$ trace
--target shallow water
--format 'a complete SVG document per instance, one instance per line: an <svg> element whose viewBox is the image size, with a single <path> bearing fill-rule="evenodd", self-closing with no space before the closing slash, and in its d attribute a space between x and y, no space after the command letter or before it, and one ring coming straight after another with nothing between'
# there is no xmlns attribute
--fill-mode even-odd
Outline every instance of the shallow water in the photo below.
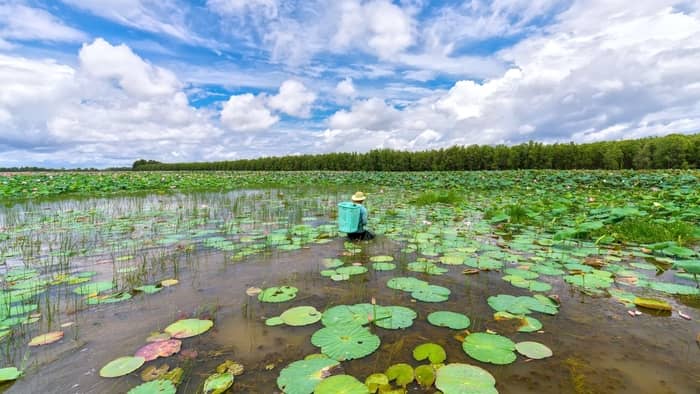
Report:
<svg viewBox="0 0 700 394"><path fill-rule="evenodd" d="M273 250L232 259L236 252L223 252L200 245L184 253L177 242L169 245L147 244L110 253L114 256L133 251L131 262L143 260L148 273L143 278L177 278L179 283L152 295L136 294L131 300L112 304L89 306L74 301L68 289L49 291L51 301L42 305L42 320L27 330L26 338L55 329L59 323L73 322L60 342L28 350L23 339L4 340L3 365L18 365L26 358L25 376L16 382L2 386L8 393L124 393L141 382L137 372L117 379L100 378L97 373L104 364L117 357L133 354L150 334L183 317L211 318L216 322L211 332L183 340L182 349L196 350L197 356L187 361L178 355L146 363L184 367L186 374L178 392L195 392L222 361L229 359L242 363L247 371L236 378L232 392L279 393L275 382L282 367L318 350L308 340L322 323L301 327L265 327L264 320L294 306L311 305L322 311L334 305L364 303L375 299L377 304L409 306L419 314L412 327L402 330L371 329L382 339L380 350L364 358L343 363L333 373L347 373L362 380L371 373L381 372L396 362L419 365L410 355L415 346L425 342L439 343L447 350L447 361L479 365L495 376L499 393L696 393L700 387L700 349L694 340L700 331L700 314L696 298L688 299L671 301L694 319L688 322L674 313L670 316L648 311L637 317L628 316L626 308L612 298L587 296L554 276L542 276L562 302L559 315L533 314L545 325L540 333L519 333L505 323L495 322L486 298L499 294L528 295L532 293L506 284L498 271L483 271L475 275L462 275L463 266L445 266L450 272L439 277L407 271L403 264L416 260L416 252L402 252L405 244L380 235L375 241L357 244L362 251L349 255L341 237L324 244L310 243L295 251ZM239 233L228 237L241 242L241 234L271 231L290 224L333 222L328 215L337 198L337 193L296 200L295 215L286 214L290 207L280 208L278 191L250 192L242 201L239 194L213 198L209 195L167 199L157 196L125 201L91 200L88 205L98 208L103 204L111 206L105 216L128 214L128 204L138 204L140 212L162 210L164 214L148 215L148 224L174 223L178 205L184 208L181 223L197 215L194 208L207 204L207 223L183 226L184 232L215 226L236 217ZM437 309L464 313L471 318L470 332L493 330L516 341L532 340L544 343L554 351L553 358L526 361L521 355L514 364L502 366L480 363L465 354L455 336L458 331L430 326L424 317ZM337 283L319 274L323 259L339 257L348 263L369 264L369 256L392 255L399 268L393 271L372 271ZM413 276L452 290L448 302L430 303L412 301L409 294L386 287L387 279L398 276ZM115 274L116 258L101 256L72 256L70 271L91 269L97 272L94 280L110 280ZM296 299L279 304L262 303L245 293L248 286L265 287L290 284L300 289ZM156 227L129 232L149 237L160 234ZM85 243L96 248L106 240L93 234ZM46 319L48 305L58 305L51 325ZM479 242L494 244L495 238L478 237ZM46 261L46 245L35 258ZM8 265L16 264L21 256L8 257ZM84 202L73 205L74 209L87 210ZM409 392L424 392L414 386ZM34 211L41 212L45 207L37 206Z"/></svg>

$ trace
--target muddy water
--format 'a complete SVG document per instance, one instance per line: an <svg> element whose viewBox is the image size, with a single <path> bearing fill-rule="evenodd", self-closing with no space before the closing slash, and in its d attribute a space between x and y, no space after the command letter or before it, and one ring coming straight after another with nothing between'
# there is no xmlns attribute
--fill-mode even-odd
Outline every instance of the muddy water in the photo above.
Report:
<svg viewBox="0 0 700 394"><path fill-rule="evenodd" d="M200 245L186 254L174 244L165 248L146 243L146 249L135 251L137 261L147 261L147 279L177 278L180 283L152 295L137 294L129 301L91 307L75 301L70 288L49 291L41 308L42 320L15 339L0 342L3 366L24 364L25 375L13 384L1 385L0 389L10 393L123 393L142 382L137 373L114 379L99 378L98 370L112 359L133 354L150 334L183 317L213 318L215 327L205 334L183 340L181 355L153 361L146 365L166 364L186 370L179 393L196 392L218 364L228 359L243 363L247 372L237 377L232 392L277 393L276 380L282 367L320 350L309 343L311 335L322 326L318 323L304 327L265 327L264 320L294 306L311 305L322 311L334 305L364 303L374 298L378 304L409 306L419 314L412 327L404 330L371 329L382 339L380 350L362 359L342 363L336 373L348 373L362 380L371 373L384 371L390 365L401 362L417 365L410 354L416 345L426 342L437 342L447 350L447 361L480 365L495 376L499 393L696 393L700 391L700 349L694 340L700 332L700 311L697 297L677 298L674 303L694 319L688 322L680 317L650 313L631 318L624 307L612 299L586 296L563 282L560 277L540 277L554 286L551 292L560 296L562 306L558 315L533 314L544 326L541 333L517 333L514 327L494 321L486 299L495 294L530 295L502 281L500 272L483 272L465 277L461 272L464 267L446 266L450 272L438 277L406 271L404 265L418 256L401 252L404 245L381 236L372 242L358 244L362 252L345 257L343 239L335 238L327 244L311 244L300 250L267 252L239 259ZM303 217L316 216L320 223L329 220L326 209L334 205L337 194L308 199L291 208L276 200L303 201L274 191L233 193L220 196L151 196L141 199L93 200L83 203L62 202L10 209L1 223L21 222L28 212L78 209L88 213L105 205L112 207L101 216L88 219L97 222L129 213L133 210L160 212L130 231L131 237L158 235L161 221L184 223L206 210L212 223L222 223L236 216L247 219L238 226L262 232L274 229L267 222L301 223ZM502 366L480 363L465 355L454 330L429 326L425 316L438 309L466 313L472 321L470 332L481 332L490 329L517 341L534 340L551 347L555 356L544 360L528 361L521 357L513 364ZM394 255L398 269L379 273L371 270L342 283L320 276L322 258L339 257L349 263L368 264L370 255ZM413 276L448 288L453 292L446 303L413 302L409 294L387 288L386 281L395 276ZM266 304L246 295L246 288L291 285L300 288L296 299L280 304ZM106 261L103 257L76 257L71 269L97 271L93 280L111 280L115 272L114 256ZM29 337L56 329L61 322L69 324L60 343L29 349L25 345ZM99 248L105 235L91 235L84 244ZM34 258L38 261L49 252L41 249ZM8 265L19 263L18 255L7 260ZM55 309L50 320L46 311L49 305ZM409 392L422 392L414 386ZM193 229L183 225L184 233Z"/></svg>
<svg viewBox="0 0 700 394"><path fill-rule="evenodd" d="M141 383L136 373L119 379L102 379L97 374L100 367L114 358L132 353L140 347L149 334L184 316L201 316L215 319L214 330L183 341L183 349L197 351L195 359L185 360L176 356L148 363L184 367L187 373L179 392L195 392L219 363L229 358L244 364L247 373L236 378L234 392L277 393L275 381L282 367L318 350L308 340L321 323L305 327L265 327L264 318L278 315L291 306L312 305L322 310L333 305L366 302L374 297L379 305L409 305L419 313L412 328L395 331L373 328L383 341L380 350L365 358L342 363L341 371L362 379L397 362L413 363L410 351L417 345L427 341L439 343L447 350L448 362L463 362L482 366L495 376L499 393L696 393L700 385L700 350L693 339L700 330L698 309L687 311L695 320L646 314L636 318L629 317L621 306L607 298L593 298L569 291L557 279L551 280L562 301L561 311L557 316L535 315L544 325L542 333L522 334L492 321L486 297L499 293L518 294L522 292L501 281L499 273L487 272L464 277L457 268L442 277L396 271L368 273L344 282L333 282L318 275L322 258L339 256L343 249L342 239L292 252L277 252L236 263L220 252L204 251L180 262L178 285L149 296L137 296L129 302L93 307L78 314L77 320L60 343L32 350L32 360L25 377L6 389L8 393L121 393ZM435 309L465 312L472 320L471 331L490 329L505 334L515 341L536 339L554 350L554 358L527 362L521 358L514 364L501 366L479 363L465 355L452 330L430 326L424 317ZM435 304L411 301L408 294L386 288L386 280L400 274L409 274L452 289L449 302ZM244 293L249 286L263 286L289 284L299 287L297 299L281 304L264 304ZM382 237L362 246L363 252L347 259L364 263L371 255L394 254L399 263L409 261L415 256L401 254L399 244Z"/></svg>

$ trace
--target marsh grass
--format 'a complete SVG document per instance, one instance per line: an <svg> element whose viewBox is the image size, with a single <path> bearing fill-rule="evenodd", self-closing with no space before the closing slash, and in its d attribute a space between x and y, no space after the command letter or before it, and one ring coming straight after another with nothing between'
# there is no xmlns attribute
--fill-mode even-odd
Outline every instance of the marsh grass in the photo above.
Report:
<svg viewBox="0 0 700 394"><path fill-rule="evenodd" d="M669 241L674 241L681 245L685 245L693 243L697 241L696 230L695 226L683 221L670 221L666 222L654 221L644 218L632 217L634 218L627 218L619 222L607 226L599 230L595 235L600 236L608 234L612 234L614 238L626 242L645 244Z"/></svg>
<svg viewBox="0 0 700 394"><path fill-rule="evenodd" d="M420 206L424 206L431 205L439 203L449 205L456 205L461 203L465 200L461 195L454 191L440 192L432 191L428 191L422 193L412 200L410 202L415 205Z"/></svg>

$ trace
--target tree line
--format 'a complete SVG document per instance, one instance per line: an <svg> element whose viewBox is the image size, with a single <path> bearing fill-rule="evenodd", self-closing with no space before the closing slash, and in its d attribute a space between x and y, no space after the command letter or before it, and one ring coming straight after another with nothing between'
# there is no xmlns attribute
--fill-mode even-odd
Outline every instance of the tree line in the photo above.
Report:
<svg viewBox="0 0 700 394"><path fill-rule="evenodd" d="M486 145L454 146L450 148L412 152L387 149L378 149L363 153L335 153L269 157L228 161L177 163L163 163L152 160L138 160L132 165L132 170L176 170L291 171L325 170L338 171L431 171L541 169L672 169L700 168L700 134L687 135L674 134L661 137L651 137L639 139L578 144L572 143L546 144L532 141L513 146L499 145L494 146Z"/></svg>

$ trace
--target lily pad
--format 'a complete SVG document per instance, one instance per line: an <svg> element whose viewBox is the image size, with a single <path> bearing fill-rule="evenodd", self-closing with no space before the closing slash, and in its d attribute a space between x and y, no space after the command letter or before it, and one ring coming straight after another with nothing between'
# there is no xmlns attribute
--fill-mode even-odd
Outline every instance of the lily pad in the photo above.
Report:
<svg viewBox="0 0 700 394"><path fill-rule="evenodd" d="M396 268L396 264L388 262L377 262L372 264L373 269L376 271L386 271L393 270Z"/></svg>
<svg viewBox="0 0 700 394"><path fill-rule="evenodd" d="M380 338L373 334L366 328L359 325L345 324L347 325L335 325L323 328L315 332L310 339L313 345L321 348L321 352L333 359L340 361L356 359L364 357L376 351L380 344Z"/></svg>
<svg viewBox="0 0 700 394"><path fill-rule="evenodd" d="M111 361L100 369L99 374L102 377L107 378L111 378L123 376L135 371L143 365L146 358L140 357L124 356Z"/></svg>
<svg viewBox="0 0 700 394"><path fill-rule="evenodd" d="M95 294L112 289L114 287L114 283L111 281L101 281L97 282L92 282L83 284L77 287L72 291L76 294L83 295Z"/></svg>
<svg viewBox="0 0 700 394"><path fill-rule="evenodd" d="M379 256L374 256L369 259L372 262L390 262L394 260L395 259L391 256L385 255L377 255Z"/></svg>
<svg viewBox="0 0 700 394"><path fill-rule="evenodd" d="M454 312L448 311L437 311L429 314L427 317L428 322L433 325L440 327L446 327L457 330L460 330L468 328L470 324L470 319L466 315Z"/></svg>
<svg viewBox="0 0 700 394"><path fill-rule="evenodd" d="M387 282L387 286L393 289L406 291L411 292L415 291L421 288L429 285L429 283L412 277L397 277L391 279Z"/></svg>
<svg viewBox="0 0 700 394"><path fill-rule="evenodd" d="M646 308L650 309L666 311L672 311L672 306L668 303L666 301L654 299L649 298L635 297L634 301L633 301L635 305Z"/></svg>
<svg viewBox="0 0 700 394"><path fill-rule="evenodd" d="M414 373L413 369L410 365L403 363L391 365L385 372L385 374L390 381L395 381L396 384L404 387L410 383L414 380Z"/></svg>
<svg viewBox="0 0 700 394"><path fill-rule="evenodd" d="M531 359L541 359L553 356L553 354L550 348L540 343L531 341L523 341L525 342L520 342L515 345L516 350L522 355Z"/></svg>
<svg viewBox="0 0 700 394"><path fill-rule="evenodd" d="M516 360L516 356L514 352L515 348L515 343L507 338L496 334L480 333L473 333L466 337L462 345L464 351L471 357L479 361L500 365L509 364Z"/></svg>
<svg viewBox="0 0 700 394"><path fill-rule="evenodd" d="M336 272L341 275L345 275L349 276L362 274L367 272L368 271L366 267L362 266L344 266L336 269Z"/></svg>
<svg viewBox="0 0 700 394"><path fill-rule="evenodd" d="M321 320L322 314L312 306L298 306L287 310L280 315L281 320L286 324L292 326L302 326L309 325Z"/></svg>
<svg viewBox="0 0 700 394"><path fill-rule="evenodd" d="M385 374L381 373L375 373L368 376L365 380L365 384L368 388L370 393L376 393L381 387L389 384L389 379Z"/></svg>
<svg viewBox="0 0 700 394"><path fill-rule="evenodd" d="M451 293L449 289L441 286L433 285L429 285L417 289L411 293L411 297L417 300L425 302L443 302L448 300L450 293Z"/></svg>
<svg viewBox="0 0 700 394"><path fill-rule="evenodd" d="M19 370L15 367L6 367L4 368L0 368L0 382L10 381L15 380L22 375L23 372Z"/></svg>
<svg viewBox="0 0 700 394"><path fill-rule="evenodd" d="M495 387L495 378L487 371L479 367L471 365L459 363L453 363L444 366L437 370L436 377L435 386L444 393L449 394L499 394Z"/></svg>
<svg viewBox="0 0 700 394"><path fill-rule="evenodd" d="M387 329L403 329L412 326L414 320L417 316L416 312L409 308L401 306L390 306L386 307L378 306L380 312L375 314L372 321L376 326Z"/></svg>
<svg viewBox="0 0 700 394"><path fill-rule="evenodd" d="M271 287L264 290L258 294L258 300L263 302L276 303L288 301L296 297L298 290L296 287L288 286L281 286L277 287Z"/></svg>
<svg viewBox="0 0 700 394"><path fill-rule="evenodd" d="M171 335L172 338L181 339L199 335L209 330L213 326L213 322L211 320L191 319L183 319L177 321L166 327L164 331Z"/></svg>
<svg viewBox="0 0 700 394"><path fill-rule="evenodd" d="M281 371L277 381L278 388L287 394L311 394L322 379L324 379L331 369L340 363L335 360L327 358L315 358L313 359L306 359L293 362Z"/></svg>
<svg viewBox="0 0 700 394"><path fill-rule="evenodd" d="M355 378L349 375L335 375L321 381L314 390L314 394L369 394L368 388L361 382Z"/></svg>
<svg viewBox="0 0 700 394"><path fill-rule="evenodd" d="M413 356L417 361L421 361L427 358L431 364L439 364L445 361L446 357L446 353L443 347L437 344L433 343L427 343L417 346L413 351Z"/></svg>
<svg viewBox="0 0 700 394"><path fill-rule="evenodd" d="M434 383L436 378L435 369L430 365L421 365L416 367L414 373L415 375L415 379L421 387L426 388L430 388Z"/></svg>
<svg viewBox="0 0 700 394"><path fill-rule="evenodd" d="M40 335L35 337L29 342L28 346L39 346L53 343L63 338L64 334L63 331L53 331L55 332L50 332L46 334Z"/></svg>
<svg viewBox="0 0 700 394"><path fill-rule="evenodd" d="M127 394L175 394L177 389L175 385L169 380L159 379L144 383L129 390Z"/></svg>
<svg viewBox="0 0 700 394"><path fill-rule="evenodd" d="M211 375L205 380L204 384L203 393L206 394L219 394L223 393L231 387L234 381L234 375L229 372L224 372L222 373L216 373Z"/></svg>
<svg viewBox="0 0 700 394"><path fill-rule="evenodd" d="M142 347L136 351L135 356L142 357L147 361L152 361L159 357L168 357L179 352L181 347L181 341L176 339L169 339L167 340L152 342Z"/></svg>

